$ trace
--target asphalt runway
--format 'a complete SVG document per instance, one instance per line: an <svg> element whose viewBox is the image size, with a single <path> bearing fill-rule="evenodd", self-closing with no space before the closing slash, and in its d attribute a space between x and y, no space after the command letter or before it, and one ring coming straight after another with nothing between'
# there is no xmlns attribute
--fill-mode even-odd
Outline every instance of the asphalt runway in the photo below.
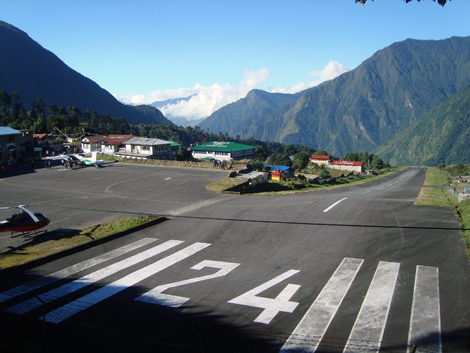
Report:
<svg viewBox="0 0 470 353"><path fill-rule="evenodd" d="M208 192L203 186L225 176L228 172L205 170L138 166L117 164L103 169L88 168L75 171L47 170L0 180L1 199L22 204L58 202L38 210L52 218L51 227L72 229L134 214L166 214L170 219L158 225L14 275L0 278L0 331L12 342L25 349L74 352L131 351L179 352L406 352L416 343L418 352L470 352L470 270L458 222L450 209L413 205L425 178L426 169L412 168L373 182L345 188L284 196L248 196L224 195Z"/></svg>

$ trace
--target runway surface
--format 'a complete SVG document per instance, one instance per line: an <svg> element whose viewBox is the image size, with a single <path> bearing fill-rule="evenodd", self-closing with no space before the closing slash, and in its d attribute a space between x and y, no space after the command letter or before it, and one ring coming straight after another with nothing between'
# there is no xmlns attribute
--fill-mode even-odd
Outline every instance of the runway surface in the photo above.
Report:
<svg viewBox="0 0 470 353"><path fill-rule="evenodd" d="M51 229L60 232L137 214L166 214L169 221L15 275L0 278L0 330L9 341L33 350L45 347L50 351L87 352L118 351L209 352L408 352L415 343L418 352L468 352L470 341L470 271L458 222L451 209L413 205L425 179L426 169L411 168L376 181L346 188L283 196L251 196L221 195L204 190L205 185L226 176L227 172L206 170L114 164L102 169L89 168L72 171L57 168L0 180L1 200L19 204L43 203L37 209L51 218ZM22 248L24 240L16 239L8 246ZM41 242L39 237L29 242Z"/></svg>

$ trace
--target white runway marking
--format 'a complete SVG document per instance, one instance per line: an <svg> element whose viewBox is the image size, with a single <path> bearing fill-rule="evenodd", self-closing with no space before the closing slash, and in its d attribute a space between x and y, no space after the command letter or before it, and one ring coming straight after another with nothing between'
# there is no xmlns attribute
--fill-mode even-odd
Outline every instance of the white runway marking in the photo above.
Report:
<svg viewBox="0 0 470 353"><path fill-rule="evenodd" d="M381 187L376 190L379 190L384 189L384 187Z"/></svg>
<svg viewBox="0 0 470 353"><path fill-rule="evenodd" d="M134 300L153 304L157 304L170 307L177 308L187 302L190 298L167 294L161 293L168 289L185 285L199 282L224 276L240 265L239 263L233 263L209 260L205 260L190 268L194 270L200 270L206 267L209 267L218 269L220 270L212 274L197 277L158 286Z"/></svg>
<svg viewBox="0 0 470 353"><path fill-rule="evenodd" d="M179 262L211 245L207 243L195 243L179 251L128 275L85 296L63 306L45 315L45 321L52 323L58 323L114 295L129 287L134 285L143 280Z"/></svg>
<svg viewBox="0 0 470 353"><path fill-rule="evenodd" d="M5 310L8 312L19 314L23 314L32 310L42 305L41 300L45 303L51 302L100 280L119 271L129 267L165 251L184 242L182 241L171 240L130 257L89 274L52 290L43 294L37 296L41 299L39 300L35 297L18 304Z"/></svg>
<svg viewBox="0 0 470 353"><path fill-rule="evenodd" d="M291 298L300 287L300 285L288 284L275 299L257 296L262 292L292 276L301 271L298 270L290 270L266 282L243 294L227 302L229 303L249 306L264 309L258 317L253 321L258 323L269 324L276 315L280 312L292 313L299 304L296 302L290 301Z"/></svg>
<svg viewBox="0 0 470 353"><path fill-rule="evenodd" d="M370 191L366 191L359 194L364 194L372 192L369 190Z"/></svg>
<svg viewBox="0 0 470 353"><path fill-rule="evenodd" d="M379 352L382 338L390 307L391 302L397 279L400 264L389 262L380 262L378 266L359 313L343 352L346 353L354 353L358 351L358 342L368 341L360 346L361 349L368 352Z"/></svg>
<svg viewBox="0 0 470 353"><path fill-rule="evenodd" d="M411 318L408 341L408 352L411 352L411 348L412 344L416 344L419 348L415 352L427 352L442 353L441 334L440 309L439 294L439 275L438 268L425 266L417 266L413 299Z"/></svg>
<svg viewBox="0 0 470 353"><path fill-rule="evenodd" d="M27 283L14 288L0 294L0 303L18 296L29 292L51 283L52 283L84 270L108 260L112 259L151 243L158 239L145 238L135 242L106 253L84 261L74 265Z"/></svg>
<svg viewBox="0 0 470 353"><path fill-rule="evenodd" d="M321 340L329 326L339 307L350 287L363 262L363 259L344 258L342 262L303 317L283 346L280 352L286 353L298 351L305 352L315 352L319 345Z"/></svg>
<svg viewBox="0 0 470 353"><path fill-rule="evenodd" d="M172 178L170 177L166 178L163 180L170 180Z"/></svg>
<svg viewBox="0 0 470 353"><path fill-rule="evenodd" d="M327 212L337 205L343 201L347 199L347 198L348 197L344 198L336 202L332 205L328 207L328 208L323 211L325 213Z"/></svg>

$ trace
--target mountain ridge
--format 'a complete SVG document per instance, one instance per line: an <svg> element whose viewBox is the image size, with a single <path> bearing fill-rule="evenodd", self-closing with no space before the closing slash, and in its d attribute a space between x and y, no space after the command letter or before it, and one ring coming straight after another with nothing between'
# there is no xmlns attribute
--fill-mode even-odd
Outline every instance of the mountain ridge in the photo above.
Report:
<svg viewBox="0 0 470 353"><path fill-rule="evenodd" d="M76 106L83 111L88 108L104 114L109 114L116 117L123 116L129 123L171 123L161 113L150 117L129 106L124 105L118 101L108 92L93 81L67 66L61 59L32 39L27 33L4 21L0 21L0 62L0 89L10 93L17 92L20 96L26 110L31 109L31 103L37 98L41 99L47 107L52 104L68 106Z"/></svg>
<svg viewBox="0 0 470 353"><path fill-rule="evenodd" d="M332 154L340 156L349 151L362 151L376 148L409 126L423 114L437 104L453 95L461 88L470 84L470 37L453 37L444 40L430 41L410 39L395 43L376 52L355 69L343 74L315 89L307 91L294 103L280 107L269 113L240 128L233 124L230 130L221 131L236 134L242 132L241 136L252 136L260 140L268 140L290 144L297 143L319 149L325 149ZM225 106L216 113L222 116ZM225 119L231 119L228 114Z"/></svg>

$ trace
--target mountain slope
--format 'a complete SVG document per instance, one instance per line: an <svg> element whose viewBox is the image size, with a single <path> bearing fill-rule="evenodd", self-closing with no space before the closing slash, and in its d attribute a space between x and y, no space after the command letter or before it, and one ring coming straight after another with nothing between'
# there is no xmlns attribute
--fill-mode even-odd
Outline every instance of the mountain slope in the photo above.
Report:
<svg viewBox="0 0 470 353"><path fill-rule="evenodd" d="M247 134L250 126L263 116L274 111L283 105L295 102L304 92L300 92L296 94L269 93L264 91L255 89L249 92L246 97L225 106L216 111L197 125L204 130L208 129L214 133L223 132L228 132L230 136L240 135L242 139L249 136Z"/></svg>
<svg viewBox="0 0 470 353"><path fill-rule="evenodd" d="M406 129L424 113L440 102L448 98L470 83L470 37L453 37L449 39L437 41L407 40L397 43L377 52L358 67L315 89L306 92L293 104L284 106L255 120L248 128L228 131L232 134L253 136L257 139L293 144L298 143L318 149L325 149L331 154L340 156L349 151L369 151L381 145L398 133ZM238 119L240 114L234 112L231 116L226 115L222 119L229 120Z"/></svg>
<svg viewBox="0 0 470 353"><path fill-rule="evenodd" d="M40 98L47 106L52 104L68 106L75 105L83 112L86 108L93 109L99 113L108 114L113 117L124 117L128 123L170 123L163 115L154 118L147 116L130 106L124 105L115 99L111 94L89 79L70 68L55 55L41 46L29 37L26 33L7 23L0 21L0 90L4 90L10 94L17 91L26 110L31 109L31 104L36 98Z"/></svg>
<svg viewBox="0 0 470 353"><path fill-rule="evenodd" d="M441 163L470 163L470 151L468 147L470 143L470 86L467 86L420 117L417 121L404 131L397 135L386 144L379 147L374 152L383 159L390 161L390 164L399 166L406 165L424 165L435 166Z"/></svg>

